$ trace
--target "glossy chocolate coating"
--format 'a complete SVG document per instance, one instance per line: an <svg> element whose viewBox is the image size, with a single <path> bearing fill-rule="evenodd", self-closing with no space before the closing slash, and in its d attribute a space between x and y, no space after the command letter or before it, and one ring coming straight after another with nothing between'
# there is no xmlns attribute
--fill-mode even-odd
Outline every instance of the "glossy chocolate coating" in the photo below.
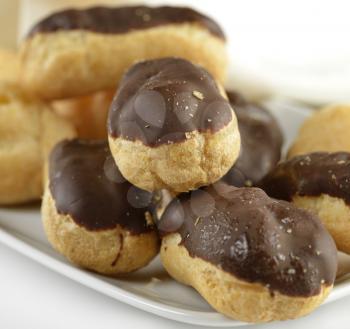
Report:
<svg viewBox="0 0 350 329"><path fill-rule="evenodd" d="M158 228L162 236L176 232L180 234L182 239L180 244L186 248L192 257L198 257L215 265L238 278L245 281L259 283L269 288L272 294L276 291L289 296L310 296L320 294L321 284L332 285L335 279L337 264L337 252L334 242L317 217L286 202L273 199L268 197L263 190L256 188L237 188L221 182L190 193L182 194L169 205L158 224Z"/></svg>
<svg viewBox="0 0 350 329"><path fill-rule="evenodd" d="M329 153L325 152L316 152L308 154L297 156L281 163L260 183L261 187L271 196L280 199L291 201L294 196L319 196L323 194L342 199L350 206L350 153L344 152Z"/></svg>
<svg viewBox="0 0 350 329"><path fill-rule="evenodd" d="M261 106L247 101L243 96L236 92L228 91L227 94L232 107L236 115L241 136L241 149L239 157L235 164L222 179L224 182L237 187L250 186L255 185L267 174L274 168L280 159L283 140L283 136L280 128L274 117L265 109Z"/></svg>
<svg viewBox="0 0 350 329"><path fill-rule="evenodd" d="M230 123L233 117L233 111L228 101L221 95L217 85L212 77L206 70L183 59L177 58L164 58L162 59L140 62L130 68L123 78L111 106L108 119L109 134L114 138L119 137L132 141L137 140L148 146L154 147L164 144L169 144L186 140L187 134L195 131L216 133Z"/></svg>
<svg viewBox="0 0 350 329"><path fill-rule="evenodd" d="M138 234L152 230L153 226L147 224L145 216L152 197L151 193L136 188L123 178L116 166L109 150L108 143L104 141L87 141L76 139L71 141L64 141L56 145L50 156L49 163L49 188L59 214L70 215L75 223L91 231L112 229L119 225L133 234Z"/></svg>
<svg viewBox="0 0 350 329"><path fill-rule="evenodd" d="M118 34L165 25L172 24L190 23L199 25L208 30L211 34L224 40L225 36L218 24L208 17L201 14L189 8L181 7L170 7L166 6L158 7L134 6L128 7L94 7L86 9L68 9L52 14L35 25L28 34L28 38L38 33L48 33L63 30L85 30L107 34Z"/></svg>

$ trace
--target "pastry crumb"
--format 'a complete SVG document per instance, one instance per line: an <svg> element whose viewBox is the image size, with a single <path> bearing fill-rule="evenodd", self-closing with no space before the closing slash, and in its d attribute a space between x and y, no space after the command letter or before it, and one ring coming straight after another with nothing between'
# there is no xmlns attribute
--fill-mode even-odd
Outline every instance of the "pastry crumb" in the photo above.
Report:
<svg viewBox="0 0 350 329"><path fill-rule="evenodd" d="M253 185L252 181L248 179L248 180L245 181L245 186L250 187Z"/></svg>
<svg viewBox="0 0 350 329"><path fill-rule="evenodd" d="M204 99L204 96L200 91L194 90L193 93L194 96L199 99L202 100Z"/></svg>
<svg viewBox="0 0 350 329"><path fill-rule="evenodd" d="M200 220L200 217L197 217L194 224L196 227L199 222Z"/></svg>
<svg viewBox="0 0 350 329"><path fill-rule="evenodd" d="M192 132L185 132L185 135L186 139L191 139L194 135L194 133Z"/></svg>
<svg viewBox="0 0 350 329"><path fill-rule="evenodd" d="M154 224L152 216L149 211L146 211L145 213L145 217L147 225L148 226L153 226Z"/></svg>

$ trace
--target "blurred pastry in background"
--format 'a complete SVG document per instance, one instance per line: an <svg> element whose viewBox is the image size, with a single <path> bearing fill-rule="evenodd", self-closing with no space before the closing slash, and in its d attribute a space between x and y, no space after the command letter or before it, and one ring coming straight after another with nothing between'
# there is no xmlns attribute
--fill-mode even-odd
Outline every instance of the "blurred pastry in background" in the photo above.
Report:
<svg viewBox="0 0 350 329"><path fill-rule="evenodd" d="M19 74L19 59L18 55L15 51L6 49L0 49L0 81L3 81L11 83L17 83Z"/></svg>
<svg viewBox="0 0 350 329"><path fill-rule="evenodd" d="M220 82L224 81L227 69L226 43L224 33L216 22L192 9L180 7L160 7L132 6L130 7L94 7L86 9L68 9L53 14L40 21L29 32L21 45L21 83L24 89L44 99L59 99L89 94L97 91L115 88L126 69L139 60L152 59L170 56L181 57L189 60L204 67Z"/></svg>
<svg viewBox="0 0 350 329"><path fill-rule="evenodd" d="M90 95L56 101L52 103L54 109L57 114L72 123L76 129L77 133L80 138L95 139L107 139L107 127L106 129L108 111L114 95L114 91L102 91Z"/></svg>
<svg viewBox="0 0 350 329"><path fill-rule="evenodd" d="M287 158L291 158L297 155L321 151L331 152L344 151L350 152L350 104L339 104L326 107L316 112L302 124L297 137L288 152Z"/></svg>
<svg viewBox="0 0 350 329"><path fill-rule="evenodd" d="M240 154L237 161L222 179L224 181L229 184L237 187L250 186L254 186L258 182L269 172L274 168L280 159L283 140L283 135L280 127L277 121L270 112L262 106L247 100L239 93L232 91L227 91L227 95L231 105L237 117L238 126L241 136L241 147Z"/></svg>
<svg viewBox="0 0 350 329"><path fill-rule="evenodd" d="M56 115L47 104L43 103L24 94L16 86L0 83L0 174L1 178L0 183L0 204L16 204L40 199L43 191L43 173L45 160L52 147L59 141L66 138L71 138L75 136L75 131L72 125Z"/></svg>

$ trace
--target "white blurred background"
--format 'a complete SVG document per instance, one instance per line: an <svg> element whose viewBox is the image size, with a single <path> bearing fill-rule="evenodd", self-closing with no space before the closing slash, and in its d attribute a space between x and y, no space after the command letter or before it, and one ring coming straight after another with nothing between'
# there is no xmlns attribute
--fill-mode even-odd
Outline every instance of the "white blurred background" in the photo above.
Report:
<svg viewBox="0 0 350 329"><path fill-rule="evenodd" d="M285 97L316 105L333 102L341 102L350 101L350 2L345 0L303 0L191 0L148 0L144 1L122 0L0 0L0 46L14 48L32 24L50 12L66 7L82 7L94 4L126 4L145 3L153 5L163 4L184 5L193 7L213 17L224 29L228 38L231 64L228 83L247 94Z"/></svg>

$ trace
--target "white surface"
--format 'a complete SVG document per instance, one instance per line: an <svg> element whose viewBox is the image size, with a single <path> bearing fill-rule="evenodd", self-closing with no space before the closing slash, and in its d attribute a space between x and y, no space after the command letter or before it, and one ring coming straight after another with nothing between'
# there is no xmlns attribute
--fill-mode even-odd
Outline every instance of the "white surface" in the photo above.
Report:
<svg viewBox="0 0 350 329"><path fill-rule="evenodd" d="M117 300L154 314L177 321L194 324L226 327L237 326L241 324L231 320L217 313L191 288L178 284L167 275L161 265L159 259L155 259L147 268L127 276L127 279L114 279L100 276L77 268L69 263L49 246L42 231L39 210L35 209L24 208L20 211L11 209L0 210L0 241L32 259L61 274ZM340 290L336 298L344 294L344 290ZM152 282L152 278L157 278L156 282ZM30 220L24 225L26 219Z"/></svg>
<svg viewBox="0 0 350 329"><path fill-rule="evenodd" d="M154 4L182 4L192 6L214 18L223 28L229 41L230 67L229 82L244 92L250 94L261 94L285 96L314 104L322 104L332 102L350 102L350 44L347 40L350 27L349 13L350 9L350 2L346 0L263 0L236 0L232 1L222 0L147 0Z"/></svg>
<svg viewBox="0 0 350 329"><path fill-rule="evenodd" d="M179 284L172 280L167 276L158 260L156 260L146 268L120 280L103 277L77 268L69 263L61 256L56 253L49 245L45 237L41 224L39 211L37 206L17 208L0 208L0 241L31 258L60 273L70 278L118 300L144 310L164 317L182 322L208 326L223 327L230 327L244 325L229 319L213 311L205 301L192 289ZM277 100L269 103L270 108L274 109L286 133L286 139L287 143L293 138L300 124L309 113L305 110L296 109L292 106ZM337 283L326 303L332 302L350 294L350 283L348 279ZM161 281L152 281L151 278L157 278ZM96 302L95 307L101 307ZM2 320L0 316L0 325Z"/></svg>
<svg viewBox="0 0 350 329"><path fill-rule="evenodd" d="M7 329L152 329L189 329L198 327L183 324L157 317L135 309L96 292L59 275L0 244L1 269L0 274L0 329ZM350 297L349 297L322 307L307 317L292 321L253 326L248 328L257 329L348 329L350 318Z"/></svg>

